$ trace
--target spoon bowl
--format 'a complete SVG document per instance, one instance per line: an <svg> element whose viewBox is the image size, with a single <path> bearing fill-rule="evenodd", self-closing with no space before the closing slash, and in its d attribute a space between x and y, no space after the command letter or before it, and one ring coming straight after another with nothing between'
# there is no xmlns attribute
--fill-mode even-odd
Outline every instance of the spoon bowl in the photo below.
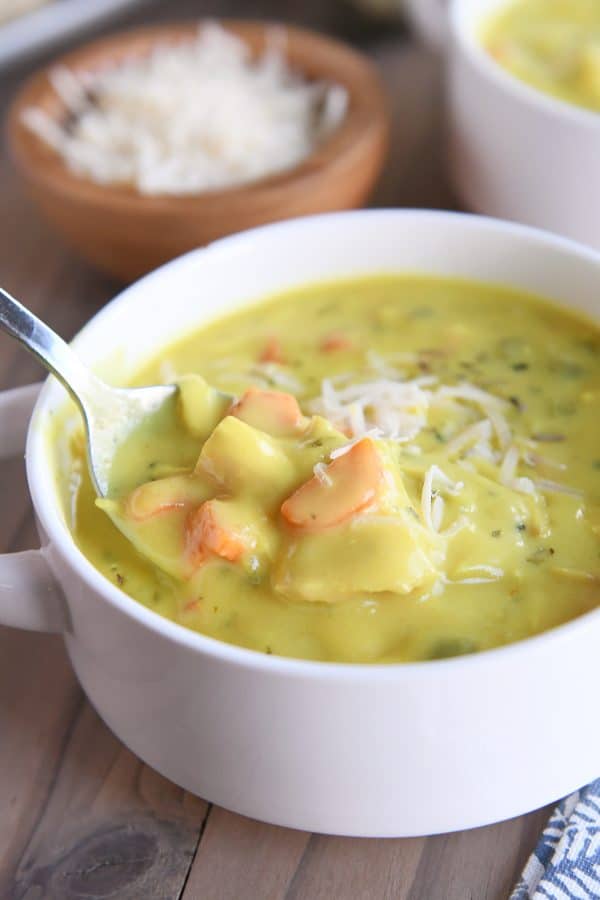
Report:
<svg viewBox="0 0 600 900"><path fill-rule="evenodd" d="M116 452L133 430L150 417L157 415L177 394L177 385L160 385L129 389L110 387L87 368L61 337L6 291L0 288L0 328L24 345L66 388L80 409L84 421L88 463L93 484L99 496L107 497L110 491L112 463Z"/></svg>

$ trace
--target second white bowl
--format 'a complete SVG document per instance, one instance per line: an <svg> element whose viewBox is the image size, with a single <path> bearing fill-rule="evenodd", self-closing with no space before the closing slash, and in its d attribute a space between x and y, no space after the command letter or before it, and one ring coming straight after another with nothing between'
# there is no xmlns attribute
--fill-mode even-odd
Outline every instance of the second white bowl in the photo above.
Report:
<svg viewBox="0 0 600 900"><path fill-rule="evenodd" d="M493 216L509 219L544 228L600 249L600 114L567 104L529 86L505 71L489 55L480 42L480 23L507 0L408 0L413 20L427 41L443 51L447 58L448 76L446 83L449 124L449 159L451 180L459 196L470 209Z"/></svg>

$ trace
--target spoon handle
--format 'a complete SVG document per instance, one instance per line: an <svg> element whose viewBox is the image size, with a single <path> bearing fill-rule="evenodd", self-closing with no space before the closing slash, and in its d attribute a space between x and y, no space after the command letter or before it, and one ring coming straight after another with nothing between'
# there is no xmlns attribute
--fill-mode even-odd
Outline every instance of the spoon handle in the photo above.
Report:
<svg viewBox="0 0 600 900"><path fill-rule="evenodd" d="M90 386L91 373L85 367L63 339L8 293L0 287L0 328L19 341L51 372L59 379L79 404L80 398L85 396Z"/></svg>

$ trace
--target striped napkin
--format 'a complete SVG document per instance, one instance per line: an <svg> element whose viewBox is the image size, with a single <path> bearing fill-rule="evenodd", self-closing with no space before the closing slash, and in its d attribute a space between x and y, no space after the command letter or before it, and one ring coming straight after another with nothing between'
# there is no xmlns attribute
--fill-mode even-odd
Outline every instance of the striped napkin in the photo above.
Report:
<svg viewBox="0 0 600 900"><path fill-rule="evenodd" d="M563 800L555 810L535 850L529 859L521 878L511 895L510 900L587 900L600 900L600 778L591 784Z"/></svg>

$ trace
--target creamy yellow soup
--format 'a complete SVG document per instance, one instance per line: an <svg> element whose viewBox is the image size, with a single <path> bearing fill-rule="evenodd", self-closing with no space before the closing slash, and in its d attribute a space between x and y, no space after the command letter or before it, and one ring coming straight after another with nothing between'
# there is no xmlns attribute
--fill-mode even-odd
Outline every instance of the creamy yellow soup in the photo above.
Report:
<svg viewBox="0 0 600 900"><path fill-rule="evenodd" d="M600 600L600 336L594 324L543 301L497 286L413 276L393 276L309 286L217 320L160 353L136 378L139 384L179 379L180 397L162 421L134 433L116 461L110 499L96 502L84 461L81 441L75 441L70 508L74 533L81 550L108 579L145 606L195 631L261 652L308 659L367 663L430 660L491 648L542 632L594 608Z"/></svg>
<svg viewBox="0 0 600 900"><path fill-rule="evenodd" d="M485 47L498 63L509 72L530 85L569 103L600 112L600 2L596 0L513 0L506 4L484 25L483 40Z"/></svg>

